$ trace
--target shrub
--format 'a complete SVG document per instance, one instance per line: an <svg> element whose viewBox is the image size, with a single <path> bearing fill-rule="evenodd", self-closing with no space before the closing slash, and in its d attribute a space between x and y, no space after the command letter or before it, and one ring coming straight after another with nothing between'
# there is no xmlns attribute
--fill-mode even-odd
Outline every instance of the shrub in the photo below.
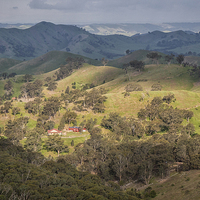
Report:
<svg viewBox="0 0 200 200"><path fill-rule="evenodd" d="M162 87L159 83L155 83L157 84L153 84L151 87L151 91L161 91Z"/></svg>
<svg viewBox="0 0 200 200"><path fill-rule="evenodd" d="M139 84L128 84L125 88L126 92L139 91L143 91L142 85L141 87Z"/></svg>

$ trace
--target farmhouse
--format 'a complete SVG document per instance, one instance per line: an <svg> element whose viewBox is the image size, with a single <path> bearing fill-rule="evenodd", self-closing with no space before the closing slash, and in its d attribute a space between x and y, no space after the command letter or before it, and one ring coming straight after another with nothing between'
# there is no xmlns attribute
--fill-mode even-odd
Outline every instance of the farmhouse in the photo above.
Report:
<svg viewBox="0 0 200 200"><path fill-rule="evenodd" d="M55 129L52 129L47 131L48 135L62 135L62 131L60 131L54 128Z"/></svg>

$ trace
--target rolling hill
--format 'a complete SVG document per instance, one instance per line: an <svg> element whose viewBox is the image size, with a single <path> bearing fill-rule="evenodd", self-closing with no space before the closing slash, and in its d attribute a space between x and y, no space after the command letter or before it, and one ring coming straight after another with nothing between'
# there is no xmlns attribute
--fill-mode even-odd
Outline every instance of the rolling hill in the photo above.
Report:
<svg viewBox="0 0 200 200"><path fill-rule="evenodd" d="M4 70L4 71L9 72L7 73L14 72L18 74L41 74L49 72L59 68L60 66L65 64L67 63L66 60L68 57L76 58L77 57L82 57L85 61L85 62L96 65L100 65L100 61L95 60L82 56L66 52L60 51L52 51L33 59L26 61L21 62L18 64L13 65L6 69L5 67Z"/></svg>

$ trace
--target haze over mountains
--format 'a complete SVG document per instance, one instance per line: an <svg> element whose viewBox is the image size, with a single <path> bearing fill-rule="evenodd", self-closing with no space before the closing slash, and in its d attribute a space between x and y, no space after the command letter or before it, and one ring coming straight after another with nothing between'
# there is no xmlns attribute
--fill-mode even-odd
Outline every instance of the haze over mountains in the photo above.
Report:
<svg viewBox="0 0 200 200"><path fill-rule="evenodd" d="M13 28L10 29L0 28L0 58L11 58L21 60L29 60L37 57L54 50L68 52L88 57L94 59L100 59L104 57L108 59L114 59L125 55L128 48L131 52L139 49L160 51L164 53L185 54L189 52L196 55L200 53L200 34L181 30L167 33L159 31L148 32L147 34L139 34L131 36L132 37L121 35L109 35L105 36L92 34L87 31L83 28L71 25L56 25L52 23L41 22L25 30ZM195 27L197 29L198 22Z"/></svg>

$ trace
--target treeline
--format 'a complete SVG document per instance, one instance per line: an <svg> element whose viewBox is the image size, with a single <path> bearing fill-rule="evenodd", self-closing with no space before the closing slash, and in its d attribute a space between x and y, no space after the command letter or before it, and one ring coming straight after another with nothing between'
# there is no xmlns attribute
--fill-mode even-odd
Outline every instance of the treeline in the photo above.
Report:
<svg viewBox="0 0 200 200"><path fill-rule="evenodd" d="M29 151L25 151L22 147L13 145L8 139L1 137L0 142L0 199L32 199L36 200L57 199L67 199L71 200L80 199L110 199L137 200L149 195L155 195L155 191L141 194L132 189L133 190L122 191L119 186L119 185L111 181L106 181L95 175L85 172L78 171L67 162L66 159L60 158L56 161L48 160L44 158L44 156L39 153Z"/></svg>

